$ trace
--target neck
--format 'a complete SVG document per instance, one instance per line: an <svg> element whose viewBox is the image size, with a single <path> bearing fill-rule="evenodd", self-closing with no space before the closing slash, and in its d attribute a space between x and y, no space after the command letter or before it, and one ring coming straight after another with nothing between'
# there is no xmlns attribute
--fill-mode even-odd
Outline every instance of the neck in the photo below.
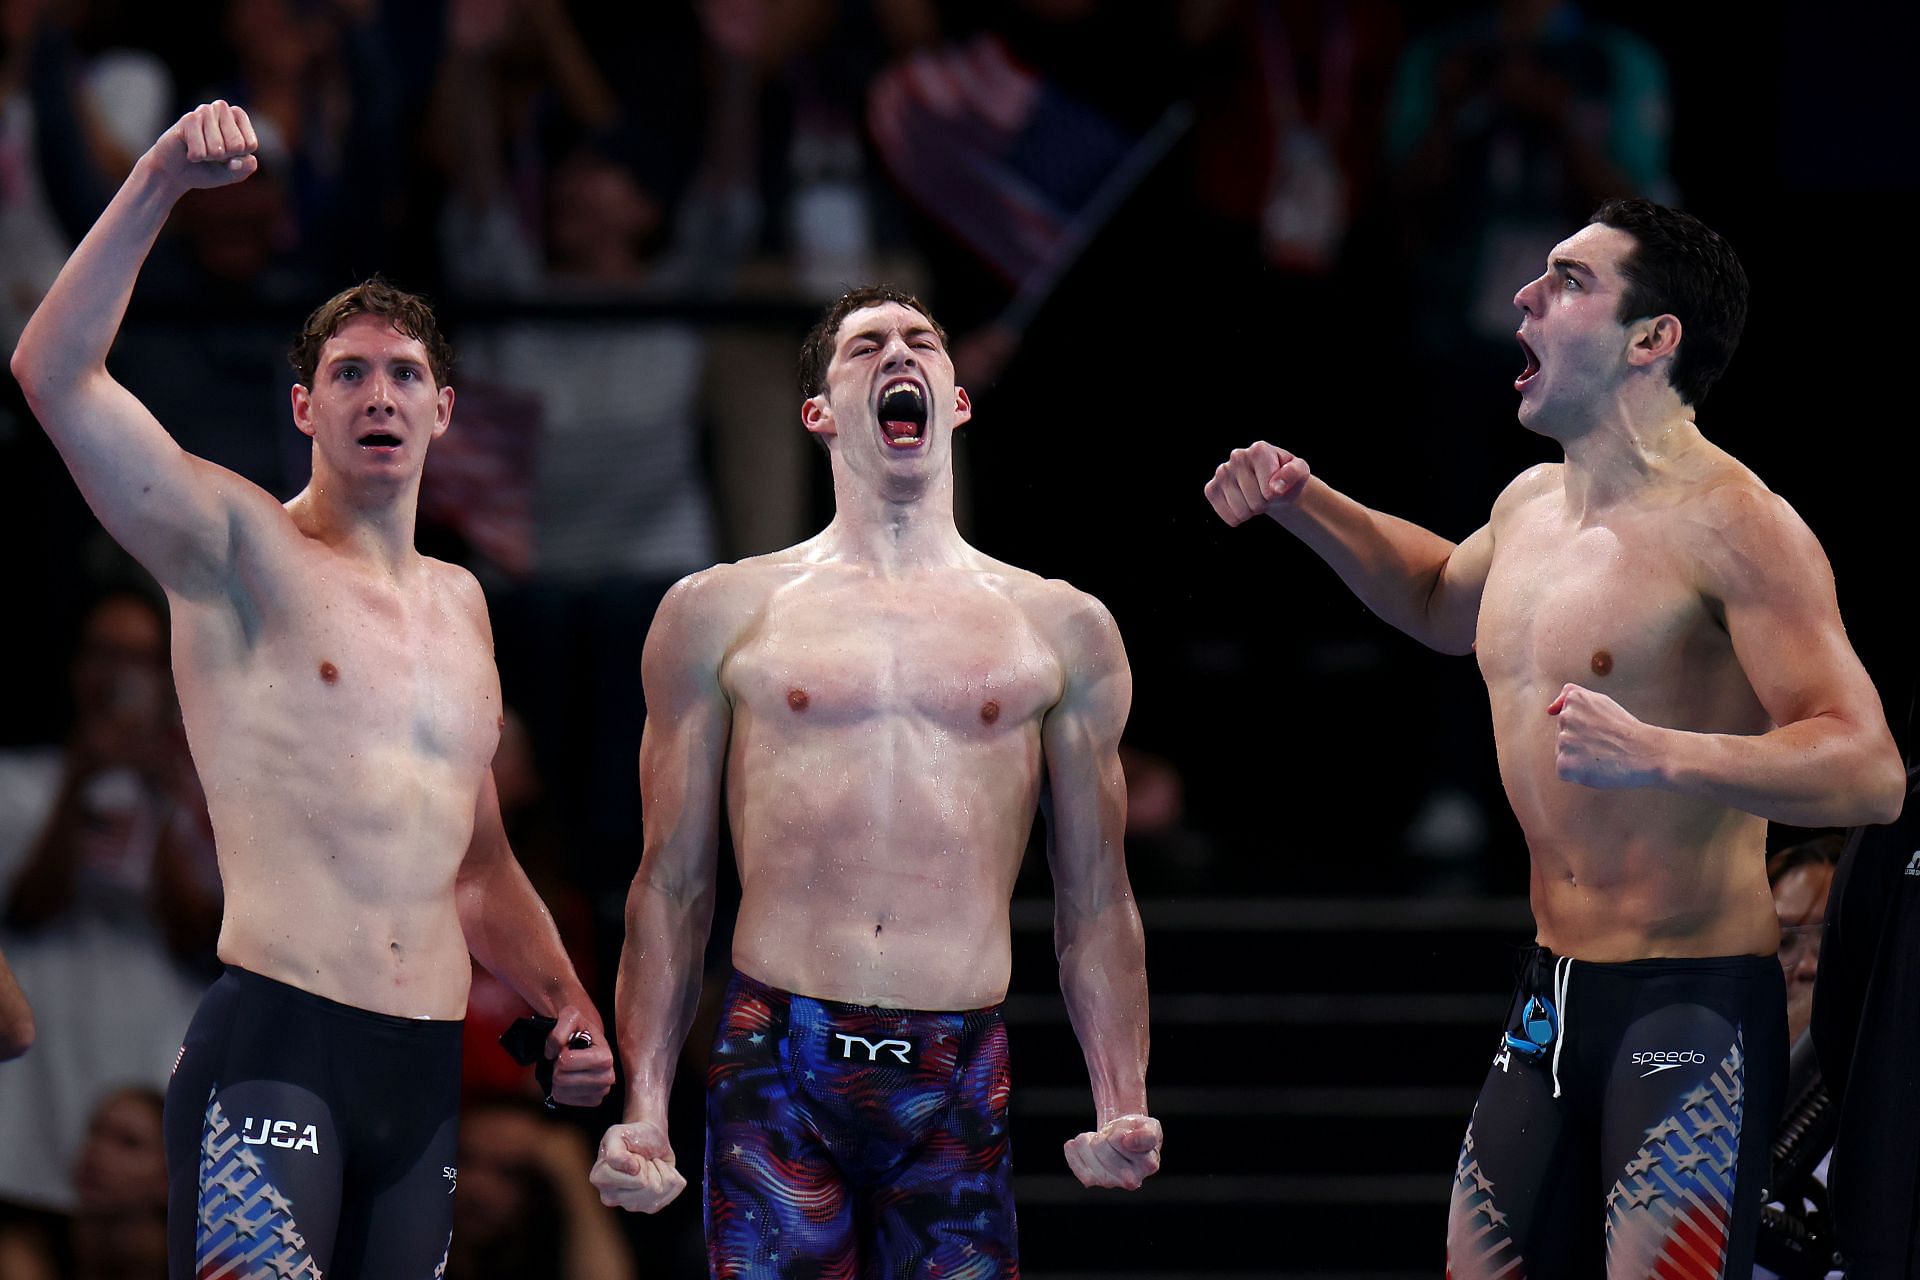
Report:
<svg viewBox="0 0 1920 1280"><path fill-rule="evenodd" d="M1636 404L1637 397L1624 396L1612 402L1580 432L1564 440L1566 493L1576 513L1601 508L1661 482L1703 443L1692 409L1664 388L1664 394Z"/></svg>
<svg viewBox="0 0 1920 1280"><path fill-rule="evenodd" d="M957 564L969 551L955 524L952 472L949 468L928 479L873 486L866 477L851 477L836 469L834 479L836 515L815 543L828 554L871 564L885 572Z"/></svg>
<svg viewBox="0 0 1920 1280"><path fill-rule="evenodd" d="M414 543L420 474L356 490L320 469L317 456L315 474L308 487L286 505L303 533L387 576L397 577L419 557Z"/></svg>

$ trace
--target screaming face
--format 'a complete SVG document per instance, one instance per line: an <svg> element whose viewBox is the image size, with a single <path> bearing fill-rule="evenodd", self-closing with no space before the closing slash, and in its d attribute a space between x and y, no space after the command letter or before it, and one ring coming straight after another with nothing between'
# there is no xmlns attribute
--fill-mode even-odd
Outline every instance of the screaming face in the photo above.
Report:
<svg viewBox="0 0 1920 1280"><path fill-rule="evenodd" d="M967 421L972 413L965 391L955 386L952 362L937 331L927 316L901 303L885 302L850 313L840 326L826 374L826 389L803 402L802 419L808 430L831 441L836 470L849 467L855 473L883 467L890 473L936 467L948 461L952 431Z"/></svg>

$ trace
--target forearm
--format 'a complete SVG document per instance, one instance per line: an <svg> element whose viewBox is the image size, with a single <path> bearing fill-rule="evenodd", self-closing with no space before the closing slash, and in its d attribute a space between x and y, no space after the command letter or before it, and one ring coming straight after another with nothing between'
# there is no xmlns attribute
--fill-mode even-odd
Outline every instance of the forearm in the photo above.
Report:
<svg viewBox="0 0 1920 1280"><path fill-rule="evenodd" d="M629 1085L623 1120L653 1123L665 1131L667 1103L680 1050L694 1019L702 986L704 953L713 911L712 886L680 889L651 880L644 867L628 895L625 942L617 981L616 1007L621 1055Z"/></svg>
<svg viewBox="0 0 1920 1280"><path fill-rule="evenodd" d="M1887 823L1899 816L1907 781L1890 735L1869 731L1837 715L1824 715L1792 723L1758 735L1705 734L1649 726L1658 786L1683 794L1704 798L1773 821L1808 827Z"/></svg>
<svg viewBox="0 0 1920 1280"><path fill-rule="evenodd" d="M1430 605L1455 544L1413 523L1366 507L1313 477L1297 502L1272 510L1273 518L1321 557L1365 606L1388 623L1425 644L1443 648L1431 622Z"/></svg>
<svg viewBox="0 0 1920 1280"><path fill-rule="evenodd" d="M467 945L475 960L524 999L539 1014L552 1017L570 1004L587 1009L591 1003L575 972L551 915L516 860L506 854L490 863L484 872L463 876L459 887L461 920Z"/></svg>
<svg viewBox="0 0 1920 1280"><path fill-rule="evenodd" d="M1071 1022L1087 1063L1096 1109L1098 1126L1124 1114L1148 1114L1145 1080L1149 1049L1148 1002L1143 930L1131 893L1121 892L1091 913L1076 916L1063 909L1056 925L1061 986Z"/></svg>
<svg viewBox="0 0 1920 1280"><path fill-rule="evenodd" d="M180 193L143 160L139 162L67 263L27 325L13 358L12 370L31 399L51 394L103 368L123 318L139 271Z"/></svg>
<svg viewBox="0 0 1920 1280"><path fill-rule="evenodd" d="M4 920L8 927L24 931L40 928L66 910L74 895L74 850L80 819L78 796L80 781L71 775L64 779L46 824L9 889Z"/></svg>

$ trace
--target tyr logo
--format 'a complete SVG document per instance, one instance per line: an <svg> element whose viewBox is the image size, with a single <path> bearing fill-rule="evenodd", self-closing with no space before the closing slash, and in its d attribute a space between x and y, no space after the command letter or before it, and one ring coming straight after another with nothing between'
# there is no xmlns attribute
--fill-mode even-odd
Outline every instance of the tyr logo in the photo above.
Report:
<svg viewBox="0 0 1920 1280"><path fill-rule="evenodd" d="M293 1121L246 1117L243 1122L242 1139L250 1145L270 1145L276 1148L311 1151L317 1155L319 1151L316 1125L308 1124L303 1128Z"/></svg>
<svg viewBox="0 0 1920 1280"><path fill-rule="evenodd" d="M886 1039L871 1041L861 1036L844 1033L833 1033L838 1043L833 1056L844 1060L874 1062L879 1061L882 1053L888 1054L901 1065L911 1065L911 1057L914 1047L910 1041L899 1039ZM864 1054L856 1054L855 1045L864 1050Z"/></svg>

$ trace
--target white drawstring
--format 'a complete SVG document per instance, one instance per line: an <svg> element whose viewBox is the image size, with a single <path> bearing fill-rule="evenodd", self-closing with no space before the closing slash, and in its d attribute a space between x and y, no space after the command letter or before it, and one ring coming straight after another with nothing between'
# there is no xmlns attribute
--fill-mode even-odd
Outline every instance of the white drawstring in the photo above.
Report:
<svg viewBox="0 0 1920 1280"><path fill-rule="evenodd" d="M1560 1055L1566 1039L1568 1021L1567 1016L1567 1005L1572 963L1572 957L1557 957L1556 962L1554 984L1554 1002L1557 1020L1554 1051L1552 1061L1553 1098L1561 1097L1561 1087L1558 1074Z"/></svg>

